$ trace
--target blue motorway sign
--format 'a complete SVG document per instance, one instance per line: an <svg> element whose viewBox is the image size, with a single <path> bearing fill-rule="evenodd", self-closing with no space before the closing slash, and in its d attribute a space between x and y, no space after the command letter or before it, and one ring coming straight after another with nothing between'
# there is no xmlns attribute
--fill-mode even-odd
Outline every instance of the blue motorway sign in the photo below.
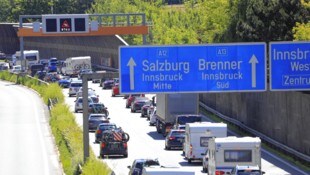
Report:
<svg viewBox="0 0 310 175"><path fill-rule="evenodd" d="M123 94L138 93L178 93L201 92L238 92L261 91L266 91L266 43L236 43L234 44L191 45L167 46L120 46L119 51L120 91Z"/></svg>
<svg viewBox="0 0 310 175"><path fill-rule="evenodd" d="M269 47L270 69L270 90L275 91L279 91L302 90L310 90L310 42L271 42Z"/></svg>

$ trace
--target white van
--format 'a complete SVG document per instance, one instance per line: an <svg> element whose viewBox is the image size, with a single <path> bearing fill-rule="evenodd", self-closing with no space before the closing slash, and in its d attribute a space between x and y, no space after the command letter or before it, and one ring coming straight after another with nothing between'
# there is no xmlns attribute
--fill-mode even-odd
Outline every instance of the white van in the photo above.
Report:
<svg viewBox="0 0 310 175"><path fill-rule="evenodd" d="M152 166L148 167L144 167L142 171L142 175L195 175L195 172L196 171L181 167L167 167L155 166Z"/></svg>
<svg viewBox="0 0 310 175"><path fill-rule="evenodd" d="M238 165L255 166L259 166L261 171L261 142L260 138L256 137L246 137L238 138L234 136L223 138L216 138L210 139L209 143L208 160L208 175L223 174L230 174L233 168Z"/></svg>
<svg viewBox="0 0 310 175"><path fill-rule="evenodd" d="M80 70L87 69L91 69L91 57L89 56L83 56L79 57L71 57L66 59L63 63L61 70L61 72L63 75L76 76L78 75Z"/></svg>
<svg viewBox="0 0 310 175"><path fill-rule="evenodd" d="M185 134L184 149L184 153L185 157L188 161L189 164L193 160L202 160L203 156L207 150L208 148L208 142L210 138L217 137L226 137L227 135L227 124L223 123L200 122L199 122L195 122L197 123L187 123L185 127Z"/></svg>

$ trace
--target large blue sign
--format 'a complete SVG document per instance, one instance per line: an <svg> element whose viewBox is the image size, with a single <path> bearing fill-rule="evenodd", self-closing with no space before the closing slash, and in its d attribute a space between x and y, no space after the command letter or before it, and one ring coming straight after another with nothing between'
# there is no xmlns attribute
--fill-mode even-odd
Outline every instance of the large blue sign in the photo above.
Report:
<svg viewBox="0 0 310 175"><path fill-rule="evenodd" d="M310 90L310 42L270 42L270 48L269 52L270 56L270 90L274 91L305 90Z"/></svg>
<svg viewBox="0 0 310 175"><path fill-rule="evenodd" d="M239 43L237 44L222 44L202 45L170 46L121 46L119 49L120 90L122 94L134 93L176 93L199 92L238 92L261 91L266 91L266 43Z"/></svg>

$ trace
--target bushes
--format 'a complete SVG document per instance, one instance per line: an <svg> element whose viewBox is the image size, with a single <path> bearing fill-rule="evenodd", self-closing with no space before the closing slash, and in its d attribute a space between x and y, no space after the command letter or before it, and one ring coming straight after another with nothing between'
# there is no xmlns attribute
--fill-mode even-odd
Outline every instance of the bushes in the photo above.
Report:
<svg viewBox="0 0 310 175"><path fill-rule="evenodd" d="M57 83L45 84L38 80L30 77L24 76L17 76L16 74L12 74L6 71L2 71L0 74L0 79L15 82L18 84L22 84L37 91L42 97L45 103L48 104L48 99L57 99L57 102L51 110L50 124L58 149L60 153L60 158L65 174L72 175L79 174L79 164L83 164L83 137L81 128L76 124L74 116L70 111L68 106L64 104L64 98L61 87L59 87ZM85 162L83 169L83 174L91 175L104 174L109 174L111 171L108 166L101 161L95 158L94 152L91 152L90 158Z"/></svg>

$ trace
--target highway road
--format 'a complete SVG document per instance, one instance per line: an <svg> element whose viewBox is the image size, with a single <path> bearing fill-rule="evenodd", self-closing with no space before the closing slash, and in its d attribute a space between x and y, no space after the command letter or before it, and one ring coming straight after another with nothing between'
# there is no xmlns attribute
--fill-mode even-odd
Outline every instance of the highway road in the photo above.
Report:
<svg viewBox="0 0 310 175"><path fill-rule="evenodd" d="M49 128L48 115L48 110L37 93L27 88L8 82L0 81L0 136L1 140L0 145L0 174L7 175L58 175L63 174L58 158L57 150L53 141L53 138Z"/></svg>
<svg viewBox="0 0 310 175"><path fill-rule="evenodd" d="M103 159L115 172L118 175L123 175L128 174L129 169L126 167L132 164L133 160L139 158L157 158L161 164L171 166L179 166L190 169L195 170L196 174L208 174L206 173L202 173L202 167L201 162L195 162L189 165L182 155L182 151L178 150L168 151L164 149L164 137L156 132L155 127L151 127L146 119L140 117L140 113L131 113L130 110L125 108L125 100L122 96L116 97L111 97L111 90L102 90L99 84L93 84L89 81L89 87L93 88L99 96L100 101L104 103L107 106L110 113L110 121L117 124L118 126L122 127L125 132L129 133L130 137L130 141L128 142L129 148L129 153L128 158L118 157L111 157ZM266 175L306 175L307 173L301 171L297 168L292 166L274 155L266 151L262 151L262 168ZM68 97L68 89L64 89L63 92L66 98L66 102L70 107L72 112L74 110L74 103L75 97ZM99 156L99 144L94 144L94 133L89 133L90 141L90 145L96 155ZM77 123L82 127L82 113L75 113ZM153 95L148 95L146 96L150 97Z"/></svg>

